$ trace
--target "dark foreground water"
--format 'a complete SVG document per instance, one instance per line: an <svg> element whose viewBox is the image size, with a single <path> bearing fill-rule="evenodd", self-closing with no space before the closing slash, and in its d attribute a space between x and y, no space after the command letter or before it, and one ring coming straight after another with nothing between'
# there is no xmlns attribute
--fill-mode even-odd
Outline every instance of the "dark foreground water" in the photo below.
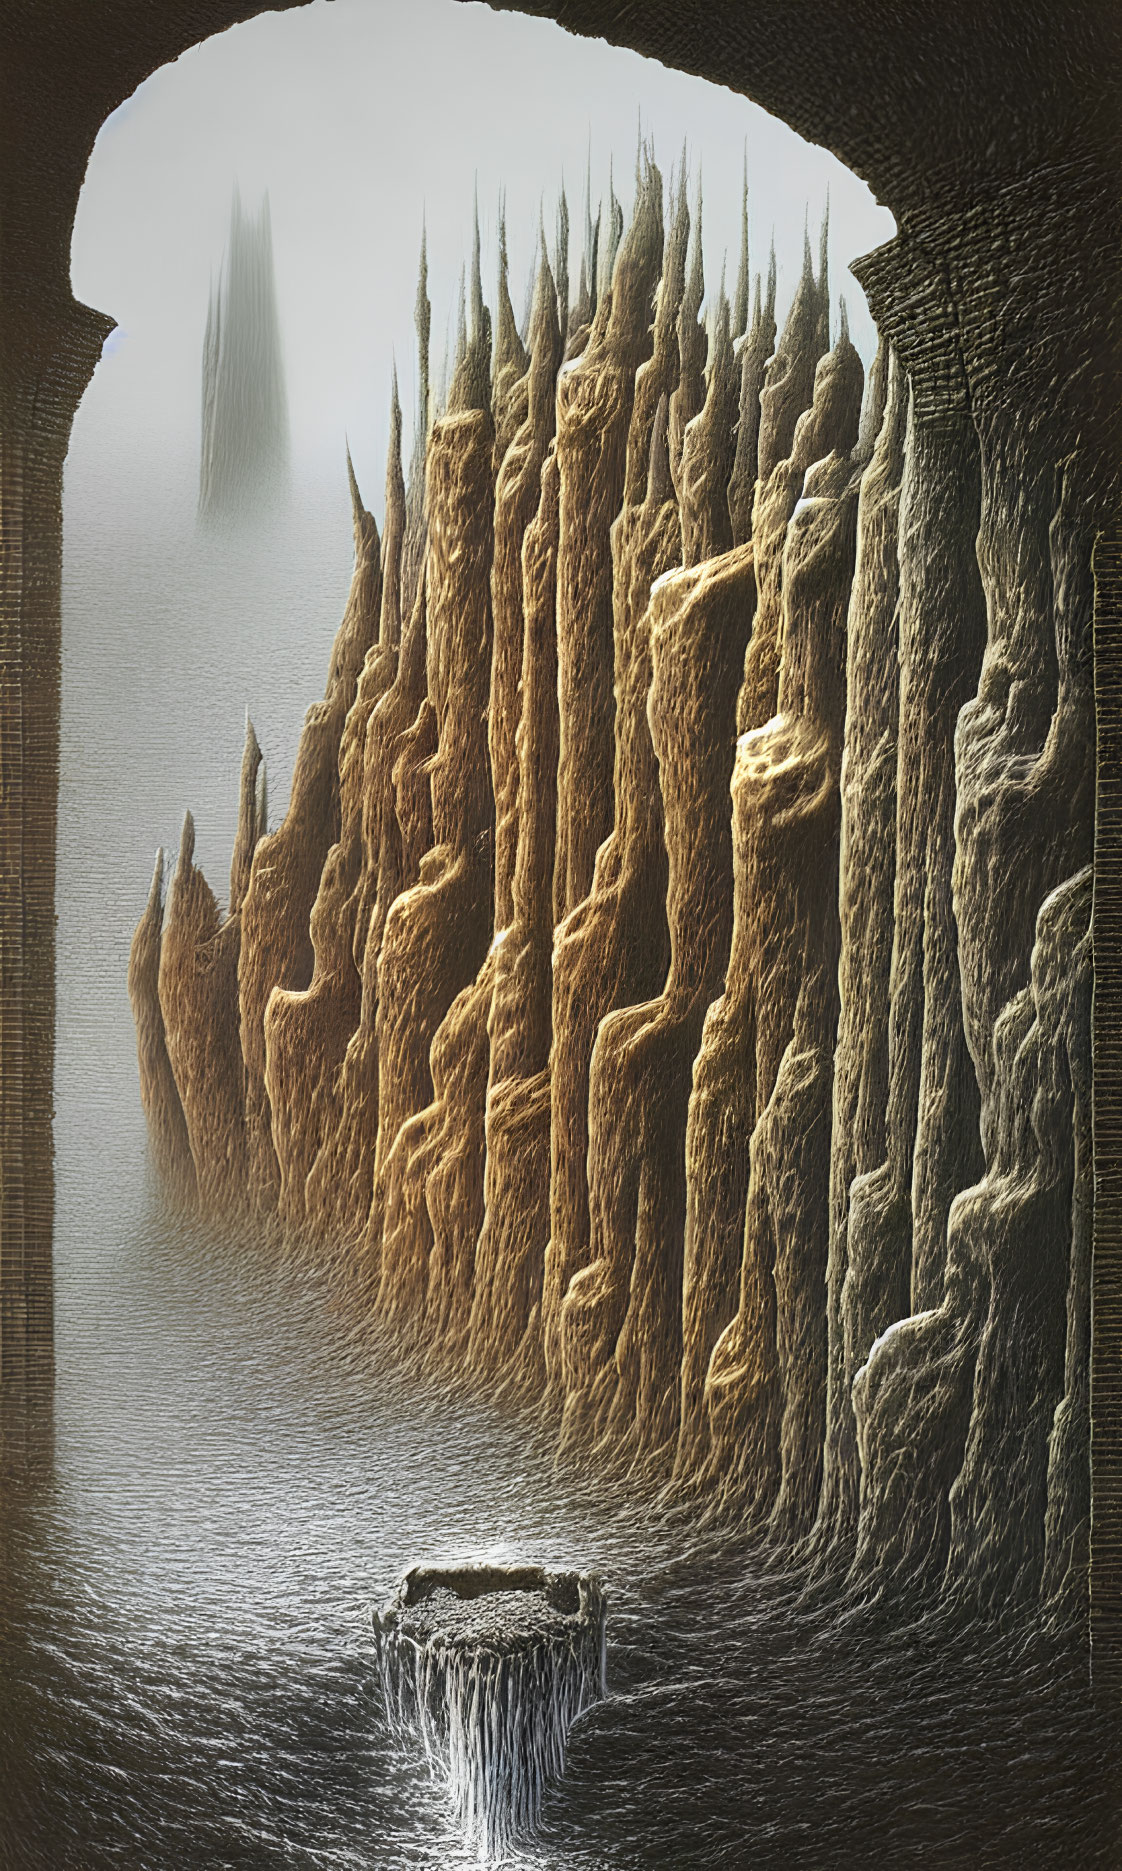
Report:
<svg viewBox="0 0 1122 1871"><path fill-rule="evenodd" d="M392 1746L381 1716L366 1613L413 1560L491 1555L600 1569L610 1594L609 1698L574 1729L568 1777L548 1802L542 1839L510 1862L555 1871L667 1867L1064 1867L1117 1865L1112 1739L1092 1710L1080 1651L1037 1632L976 1633L933 1621L801 1607L797 1582L744 1553L708 1551L682 1528L644 1522L632 1504L572 1477L560 1478L523 1428L483 1404L440 1397L348 1341L316 1284L251 1240L226 1240L170 1221L147 1177L124 978L128 936L146 895L152 846L175 835L183 805L198 811L202 860L219 886L232 834L242 706L251 701L268 751L289 761L300 709L317 692L345 583L346 520L337 503L298 505L271 541L201 558L190 536L157 523L125 554L102 507L68 496L67 662L59 912L61 1000L58 1087L58 1380L52 1433L37 1477L4 1483L0 1520L0 1871L400 1871L465 1863L444 1802L416 1751Z"/></svg>

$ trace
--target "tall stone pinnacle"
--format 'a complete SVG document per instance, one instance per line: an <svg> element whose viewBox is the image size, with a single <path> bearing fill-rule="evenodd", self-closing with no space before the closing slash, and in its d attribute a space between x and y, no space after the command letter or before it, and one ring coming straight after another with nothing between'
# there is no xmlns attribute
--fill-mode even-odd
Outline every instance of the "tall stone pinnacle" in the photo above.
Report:
<svg viewBox="0 0 1122 1871"><path fill-rule="evenodd" d="M274 274L270 212L267 194L255 216L246 212L235 187L227 246L218 283L211 288L203 352L199 514L206 519L230 518L257 511L276 500L284 488L288 469L289 440L287 405Z"/></svg>

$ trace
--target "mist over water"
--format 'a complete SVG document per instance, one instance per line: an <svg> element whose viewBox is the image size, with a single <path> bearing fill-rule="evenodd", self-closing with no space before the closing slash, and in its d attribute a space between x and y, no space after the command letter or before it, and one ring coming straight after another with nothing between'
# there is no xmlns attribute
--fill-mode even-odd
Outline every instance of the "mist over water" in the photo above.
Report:
<svg viewBox="0 0 1122 1871"><path fill-rule="evenodd" d="M609 1597L609 1697L573 1729L568 1777L547 1803L541 1841L506 1862L547 1871L624 1871L631 1866L1106 1866L1115 1862L1111 1741L1091 1709L1079 1647L1031 1628L982 1633L907 1607L840 1612L835 1590L802 1597L802 1578L654 1514L587 1475L554 1472L550 1451L487 1401L441 1395L347 1337L320 1282L253 1239L228 1238L168 1215L148 1169L125 970L157 843L175 847L184 808L194 811L199 862L224 896L247 704L269 763L270 823L282 815L303 710L320 694L351 565L342 429L347 427L367 504L379 511L391 347L408 352L421 207L428 215L436 344L468 244L473 164L484 204L507 182L516 310L519 245L527 264L541 195L565 168L577 231L590 123L597 174L606 170L608 120L628 193L634 88L667 168L685 134L705 159L707 255L736 242L741 146L747 131L760 226L795 195L780 238L782 309L801 253L803 173L832 183L837 263L892 233L859 184L741 101L618 52L568 41L552 28L425 0L408 26L397 8L339 4L225 34L150 81L102 134L75 233L75 290L123 321L76 422L66 481L63 728L59 855L56 1304L58 1370L52 1460L42 1476L6 1490L1 1532L0 1865L4 1871L402 1870L469 1863L419 1751L392 1742L381 1707L366 1616L410 1562L483 1555L601 1571ZM220 256L235 171L246 193L270 185L293 432L293 484L273 515L251 530L196 531L198 376L210 267Z"/></svg>

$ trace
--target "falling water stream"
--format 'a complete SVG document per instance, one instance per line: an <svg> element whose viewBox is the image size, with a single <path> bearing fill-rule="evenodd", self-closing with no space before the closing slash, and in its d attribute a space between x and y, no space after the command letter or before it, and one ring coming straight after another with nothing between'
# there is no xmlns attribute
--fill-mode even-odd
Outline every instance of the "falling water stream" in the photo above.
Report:
<svg viewBox="0 0 1122 1871"><path fill-rule="evenodd" d="M443 1784L387 1722L367 1614L412 1562L484 1557L598 1572L608 1593L608 1696L576 1721L565 1777L546 1798L539 1835L503 1861L553 1871L667 1867L1081 1867L1116 1863L1110 1739L1091 1706L1080 1647L1036 1629L977 1632L943 1617L840 1607L836 1584L816 1594L765 1556L657 1516L586 1476L559 1473L525 1426L478 1397L456 1399L398 1369L389 1353L353 1345L318 1280L255 1241L186 1225L166 1212L148 1172L124 976L129 934L146 895L154 844L174 841L183 807L195 810L202 863L218 882L231 845L243 708L249 702L269 760L275 824L304 704L319 688L348 573L345 487L299 490L275 529L206 553L177 515L191 509L185 480L162 507L153 493L143 529L91 478L68 487L59 928L57 1383L52 1439L36 1475L4 1484L0 1541L0 1866L3 1871L391 1871L471 1863Z"/></svg>

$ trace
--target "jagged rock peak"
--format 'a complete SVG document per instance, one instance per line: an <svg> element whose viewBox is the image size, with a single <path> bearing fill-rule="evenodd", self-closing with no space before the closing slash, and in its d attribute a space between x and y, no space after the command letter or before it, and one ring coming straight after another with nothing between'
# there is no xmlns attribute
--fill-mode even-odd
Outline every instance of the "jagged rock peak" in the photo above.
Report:
<svg viewBox="0 0 1122 1871"><path fill-rule="evenodd" d="M473 410L491 410L491 379L492 325L490 313L484 302L481 273L481 250L478 202L476 197L473 219L473 239L470 296L471 322L468 330L461 288L461 324L457 347L457 359L447 403L448 414Z"/></svg>
<svg viewBox="0 0 1122 1871"><path fill-rule="evenodd" d="M683 168L670 222L669 234L666 242L663 267L656 294L655 321L655 349L661 350L671 331L675 331L684 293L690 230L690 216ZM674 197L672 176L669 197Z"/></svg>
<svg viewBox="0 0 1122 1871"><path fill-rule="evenodd" d="M431 331L431 305L428 294L427 228L423 218L414 318L417 344L418 388L406 505L407 523L402 555L401 600L403 613L410 613L422 569L425 535L425 454L434 410L430 372Z"/></svg>
<svg viewBox="0 0 1122 1871"><path fill-rule="evenodd" d="M195 846L195 827L192 813L189 809L185 812L174 880L173 884L186 878L192 866Z"/></svg>
<svg viewBox="0 0 1122 1871"><path fill-rule="evenodd" d="M611 282L624 227L624 215L622 206L615 194L613 170L610 164L609 189L609 218L605 259L601 276ZM641 152L640 160L637 164L636 183L637 194L642 186Z"/></svg>
<svg viewBox="0 0 1122 1871"><path fill-rule="evenodd" d="M748 334L749 325L750 266L748 203L749 199L747 153L747 143L745 142L743 170L741 224L741 243L735 301L733 311L733 332L738 337Z"/></svg>
<svg viewBox="0 0 1122 1871"><path fill-rule="evenodd" d="M830 298L828 260L829 230L829 196L828 191L820 230L818 272L816 282L819 302L820 342L822 350L828 349L830 344Z"/></svg>
<svg viewBox="0 0 1122 1871"><path fill-rule="evenodd" d="M798 419L792 445L792 458L798 466L808 468L831 452L848 456L857 449L864 385L864 370L858 353L847 335L841 333L833 349L819 357L816 366L812 404Z"/></svg>
<svg viewBox="0 0 1122 1871"><path fill-rule="evenodd" d="M730 549L733 543L728 500L729 485L734 471L740 388L732 344L730 308L723 278L711 320L712 342L703 407L685 431L679 478L684 565L695 565Z"/></svg>
<svg viewBox="0 0 1122 1871"><path fill-rule="evenodd" d="M384 525L381 555L381 595L378 639L382 645L393 646L400 642L402 614L402 560L407 519L406 496L402 465L402 419L396 362L393 369L389 436L386 467Z"/></svg>
<svg viewBox="0 0 1122 1871"><path fill-rule="evenodd" d="M554 268L557 290L557 305L558 321L563 337L567 334L569 323L569 249L570 229L569 212L566 193L562 182L557 208L556 235Z"/></svg>
<svg viewBox="0 0 1122 1871"><path fill-rule="evenodd" d="M678 318L679 372L670 407L670 450L671 468L681 501L680 477L683 445L687 427L703 406L705 397L704 373L707 349L707 335L699 316L704 296L704 272L702 242L702 180L699 172L695 215L690 235L690 255L687 278Z"/></svg>
<svg viewBox="0 0 1122 1871"><path fill-rule="evenodd" d="M812 401L815 363L822 352L820 310L808 231L804 238L804 258L800 279L775 353L767 368L762 396L759 444L759 474L762 480L790 453L796 422Z"/></svg>
<svg viewBox="0 0 1122 1871"><path fill-rule="evenodd" d="M158 922L162 920L163 904L163 884L165 865L165 856L163 847L159 847L156 852L153 873L145 911L146 918Z"/></svg>
<svg viewBox="0 0 1122 1871"><path fill-rule="evenodd" d="M591 202L591 150L589 145L586 167L585 194L585 237L581 279L582 291L587 296L587 322L591 323L597 311L599 278L598 269L602 205L598 204L595 222L592 217Z"/></svg>
<svg viewBox="0 0 1122 1871"><path fill-rule="evenodd" d="M722 274L717 303L712 320L712 347L707 370L707 378L710 385L721 381L723 377L731 378L734 361L732 337L732 310L727 294L724 275Z"/></svg>
<svg viewBox="0 0 1122 1871"><path fill-rule="evenodd" d="M702 177L699 170L697 186L695 214L691 231L689 270L680 316L680 330L684 336L697 324L704 295L704 261L702 241L702 214L703 206Z"/></svg>
<svg viewBox="0 0 1122 1871"><path fill-rule="evenodd" d="M560 359L561 335L557 311L558 299L557 289L550 266L545 236L542 229L533 303L528 333L530 354L529 414L536 430L545 406L554 399L556 373Z"/></svg>
<svg viewBox="0 0 1122 1871"><path fill-rule="evenodd" d="M396 358L392 366L391 391L390 432L387 453L387 481L392 475L395 480L401 478L402 430L402 415Z"/></svg>
<svg viewBox="0 0 1122 1871"><path fill-rule="evenodd" d="M246 713L245 738L240 777L238 821L230 871L230 914L234 915L241 907L249 882L253 854L261 834L258 786L258 774L264 758L247 708Z"/></svg>
<svg viewBox="0 0 1122 1871"><path fill-rule="evenodd" d="M430 393L431 304L428 297L427 228L423 219L416 299L414 316L418 350L418 405L416 423L416 437L422 449L431 421Z"/></svg>
<svg viewBox="0 0 1122 1871"><path fill-rule="evenodd" d="M529 360L520 336L509 292L509 269L505 201L504 197L500 203L499 220L499 251L497 293L497 312L493 367L493 378L496 386L509 377L511 381L524 374Z"/></svg>
<svg viewBox="0 0 1122 1871"><path fill-rule="evenodd" d="M662 204L662 178L653 163L646 166L629 227L620 245L611 280L608 300L608 327L613 344L632 350L636 363L649 342L649 314L656 281L661 268L663 239Z"/></svg>
<svg viewBox="0 0 1122 1871"><path fill-rule="evenodd" d="M348 442L346 446L347 475L351 501L353 540L356 566L379 550L379 535L376 521L363 502L352 460Z"/></svg>

